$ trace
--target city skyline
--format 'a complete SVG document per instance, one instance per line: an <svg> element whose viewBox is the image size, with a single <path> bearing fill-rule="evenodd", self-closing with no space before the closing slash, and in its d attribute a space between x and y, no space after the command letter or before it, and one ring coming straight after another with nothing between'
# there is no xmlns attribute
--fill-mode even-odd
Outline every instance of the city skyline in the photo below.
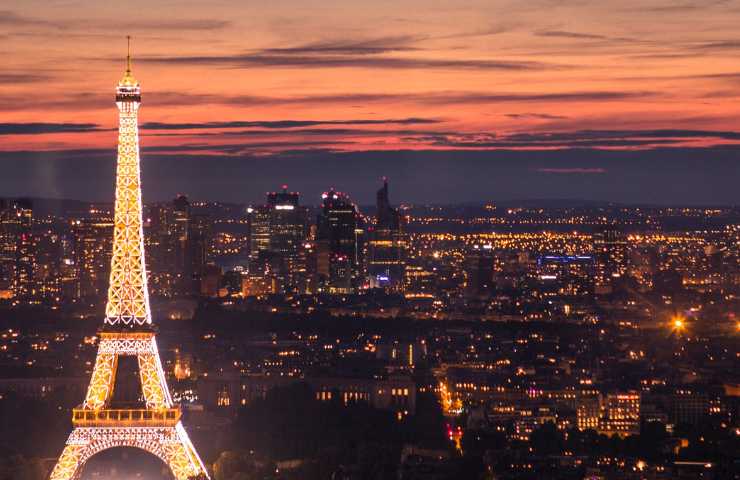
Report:
<svg viewBox="0 0 740 480"><path fill-rule="evenodd" d="M304 194L308 204L317 204L319 193L333 186L349 193L359 204L371 203L380 177L388 175L401 202L448 202L536 199L573 199L656 204L737 204L740 198L734 184L740 172L737 156L737 72L732 68L739 44L733 26L740 9L734 2L668 4L648 1L617 8L576 3L540 2L524 6L503 2L454 5L440 2L422 9L413 1L367 8L358 4L307 9L299 3L255 7L222 1L206 11L195 3L149 4L145 12L84 2L45 2L42 10L33 2L14 2L0 13L0 23L6 26L7 68L0 80L4 88L0 156L6 174L0 180L0 196L32 196L41 189L50 197L102 201L112 196L115 128L107 92L120 69L126 34L134 35L134 68L146 89L142 113L142 148L145 201L162 201L182 192L196 198L248 203L284 182ZM160 21L164 9L174 10ZM711 31L699 26L711 22Z"/></svg>
<svg viewBox="0 0 740 480"><path fill-rule="evenodd" d="M29 480L338 480L725 479L740 475L740 228L738 72L740 1L628 0L615 6L580 0L495 0L307 3L168 0L113 2L85 0L12 0L0 9L4 66L0 86L0 479Z"/></svg>

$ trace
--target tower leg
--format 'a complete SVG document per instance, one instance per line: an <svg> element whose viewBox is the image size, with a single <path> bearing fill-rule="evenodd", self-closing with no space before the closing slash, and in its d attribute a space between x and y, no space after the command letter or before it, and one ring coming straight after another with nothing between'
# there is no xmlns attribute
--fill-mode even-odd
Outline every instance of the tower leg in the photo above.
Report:
<svg viewBox="0 0 740 480"><path fill-rule="evenodd" d="M148 347L147 351L140 351L137 356L142 389L147 408L151 409L164 408L171 408L172 404L172 400L167 386L166 381L157 349L156 341L153 336L148 343Z"/></svg>
<svg viewBox="0 0 740 480"><path fill-rule="evenodd" d="M206 480L209 478L205 467L195 450L182 424L178 423L175 428L176 440L169 444L166 448L168 459L168 463L174 475L177 480L198 480L202 479Z"/></svg>
<svg viewBox="0 0 740 480"><path fill-rule="evenodd" d="M94 368L84 404L84 408L88 409L97 410L103 408L107 401L112 397L118 360L118 355L111 353L103 353L99 351L95 363Z"/></svg>
<svg viewBox="0 0 740 480"><path fill-rule="evenodd" d="M86 447L82 445L68 444L65 447L50 476L50 480L78 480L81 469L81 463L83 452Z"/></svg>
<svg viewBox="0 0 740 480"><path fill-rule="evenodd" d="M133 427L78 427L73 430L62 453L49 478L51 480L78 480L85 464L92 456L104 450L119 447L131 447L143 450L159 458L170 468L175 480L209 480L207 471L192 445L182 424L178 422L175 426Z"/></svg>

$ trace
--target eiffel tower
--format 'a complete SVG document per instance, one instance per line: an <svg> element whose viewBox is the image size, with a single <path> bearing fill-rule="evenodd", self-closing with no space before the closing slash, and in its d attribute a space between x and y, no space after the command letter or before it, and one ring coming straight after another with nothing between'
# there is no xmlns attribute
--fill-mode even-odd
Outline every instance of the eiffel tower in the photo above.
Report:
<svg viewBox="0 0 740 480"><path fill-rule="evenodd" d="M119 112L119 128L113 251L105 320L101 330L97 356L85 400L72 414L73 430L59 459L50 476L50 480L79 480L85 463L96 453L115 447L135 447L155 455L169 466L176 480L204 480L209 478L203 463L197 454L181 422L181 409L174 405L168 389L157 347L148 298L143 241L137 113L141 102L140 85L131 74L130 36L125 75L117 86L116 101ZM139 373L144 402L139 409L117 408L113 398L119 356L136 356Z"/></svg>

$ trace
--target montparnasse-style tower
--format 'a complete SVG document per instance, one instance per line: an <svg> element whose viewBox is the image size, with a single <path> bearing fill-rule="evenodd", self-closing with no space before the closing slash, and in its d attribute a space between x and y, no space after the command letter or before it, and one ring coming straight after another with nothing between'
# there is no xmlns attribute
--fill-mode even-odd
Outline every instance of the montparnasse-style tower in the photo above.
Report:
<svg viewBox="0 0 740 480"><path fill-rule="evenodd" d="M140 86L131 73L130 37L126 71L116 90L116 103L119 110L119 127L113 246L109 289L104 322L99 334L98 352L85 400L78 408L73 409L73 430L60 457L51 474L50 480L78 480L86 461L97 453L113 447L133 447L142 449L158 457L169 466L176 480L209 479L208 475L181 422L181 409L172 402L158 352L148 299L143 238L137 115L141 100ZM143 399L137 408L118 403L113 395L119 356L133 356L137 358Z"/></svg>

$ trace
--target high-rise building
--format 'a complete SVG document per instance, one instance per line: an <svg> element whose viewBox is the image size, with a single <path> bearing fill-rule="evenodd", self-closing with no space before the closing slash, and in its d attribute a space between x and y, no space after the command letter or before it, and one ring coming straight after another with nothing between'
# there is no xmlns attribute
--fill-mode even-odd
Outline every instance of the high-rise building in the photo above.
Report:
<svg viewBox="0 0 740 480"><path fill-rule="evenodd" d="M464 263L465 279L465 295L471 297L486 297L492 294L494 286L493 274L494 260L492 245L474 245L466 255Z"/></svg>
<svg viewBox="0 0 740 480"><path fill-rule="evenodd" d="M266 204L248 209L250 224L250 245L251 271L268 271L275 279L279 291L297 292L302 291L306 272L305 257L302 250L308 233L307 216L307 208L300 206L299 193L289 191L285 184L280 192L269 192L266 197Z"/></svg>
<svg viewBox="0 0 740 480"><path fill-rule="evenodd" d="M333 189L322 194L323 201L317 220L317 272L326 289L330 292L339 293L349 293L356 285L356 281L359 277L362 266L362 240L364 231L361 227L359 212L355 204L344 194Z"/></svg>
<svg viewBox="0 0 740 480"><path fill-rule="evenodd" d="M47 305L60 303L62 299L64 273L63 259L65 244L65 240L63 236L51 228L43 228L35 233L35 254L34 277L34 302L43 303Z"/></svg>
<svg viewBox="0 0 740 480"><path fill-rule="evenodd" d="M210 216L206 214L196 213L191 212L188 223L186 248L185 257L185 278L191 282L191 286L190 291L198 295L203 293L204 289L203 283L207 276L209 285L213 283L214 270L211 264L209 251L212 232ZM212 286L206 290L212 291Z"/></svg>
<svg viewBox="0 0 740 480"><path fill-rule="evenodd" d="M260 205L258 206L251 206L247 208L249 224L249 250L250 258L256 258L259 254L259 252L268 251L270 247L270 208L266 205Z"/></svg>
<svg viewBox="0 0 740 480"><path fill-rule="evenodd" d="M306 210L299 205L299 192L287 192L287 186L283 186L282 192L272 192L267 195L267 205L270 209L269 250L279 253L287 257L295 257L301 244L305 240L307 233L307 225Z"/></svg>
<svg viewBox="0 0 740 480"><path fill-rule="evenodd" d="M178 195L172 202L171 214L168 219L168 234L172 260L175 272L179 279L177 286L179 293L189 293L190 281L185 272L186 254L188 246L188 236L190 213L190 205L186 195Z"/></svg>
<svg viewBox="0 0 740 480"><path fill-rule="evenodd" d="M16 301L26 303L35 299L34 271L35 261L35 238L33 234L33 210L31 201L26 199L7 200L0 204L0 292L3 297L12 297Z"/></svg>
<svg viewBox="0 0 740 480"><path fill-rule="evenodd" d="M146 224L146 245L151 254L149 286L153 294L167 297L183 295L201 295L201 282L208 266L211 262L211 247L212 235L211 220L209 215L195 211L186 196L180 194L170 203L151 206Z"/></svg>
<svg viewBox="0 0 740 480"><path fill-rule="evenodd" d="M15 212L10 201L0 199L0 299L9 300L15 296L15 282L17 235L17 220L15 216Z"/></svg>
<svg viewBox="0 0 740 480"><path fill-rule="evenodd" d="M299 205L299 192L287 192L287 186L283 186L282 192L267 194L267 205L270 211L269 246L269 250L281 256L284 260L287 275L286 284L290 290L297 291L301 281L301 277L306 274L305 259L300 253L307 236L307 209Z"/></svg>
<svg viewBox="0 0 740 480"><path fill-rule="evenodd" d="M35 300L34 281L35 253L35 239L33 233L33 210L31 200L18 200L16 203L16 217L18 221L18 228L16 254L16 278L15 282L16 296L19 300L26 301Z"/></svg>
<svg viewBox="0 0 740 480"><path fill-rule="evenodd" d="M179 195L170 203L158 204L149 208L149 215L145 224L145 239L147 251L150 255L149 268L149 287L151 293L158 296L171 297L190 293L190 281L185 279L185 257L187 248L188 232L188 225L190 213L189 202L185 196Z"/></svg>
<svg viewBox="0 0 740 480"><path fill-rule="evenodd" d="M368 252L367 267L370 287L385 288L392 290L403 290L404 283L406 240L402 231L402 223L398 210L391 207L389 200L388 181L384 178L383 187L377 191L377 209L375 225L369 229Z"/></svg>
<svg viewBox="0 0 740 480"><path fill-rule="evenodd" d="M595 293L599 294L604 293L610 293L613 289L614 282L623 276L626 272L628 252L627 251L627 242L624 233L618 229L610 226L603 229L594 235L594 249L596 265L595 278Z"/></svg>
<svg viewBox="0 0 740 480"><path fill-rule="evenodd" d="M84 299L93 301L104 298L107 290L110 268L113 234L113 219L111 213L101 209L91 209L88 217L73 220L71 227L74 249L73 262L76 280L74 292L74 297L80 300Z"/></svg>

